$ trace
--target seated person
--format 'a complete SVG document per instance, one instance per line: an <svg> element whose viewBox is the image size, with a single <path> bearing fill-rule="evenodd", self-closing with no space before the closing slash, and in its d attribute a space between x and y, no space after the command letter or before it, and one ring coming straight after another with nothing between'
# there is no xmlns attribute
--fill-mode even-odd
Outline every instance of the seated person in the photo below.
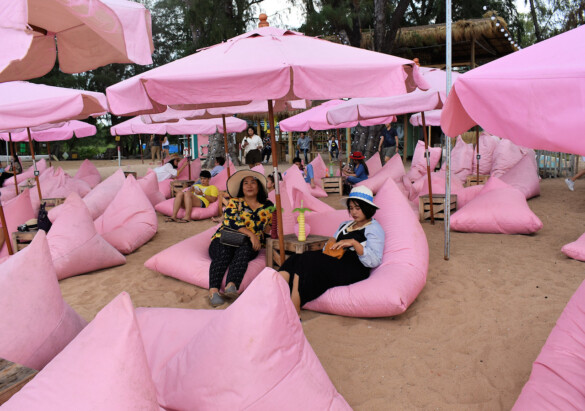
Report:
<svg viewBox="0 0 585 411"><path fill-rule="evenodd" d="M330 288L349 285L367 279L371 269L380 265L384 249L385 235L384 230L378 222L372 218L378 208L374 203L372 191L366 187L361 186L353 189L346 201L346 205L352 220L342 223L334 235L334 243L330 248L335 252L344 251L340 258L327 254L323 251L309 251L302 254L293 254L282 265L280 273L289 284L292 301L298 313L304 304L317 298Z"/></svg>
<svg viewBox="0 0 585 411"><path fill-rule="evenodd" d="M211 173L211 177L213 177L220 173L220 172L224 170L225 159L221 156L217 156L219 157L215 157L215 166L212 168Z"/></svg>
<svg viewBox="0 0 585 411"><path fill-rule="evenodd" d="M348 168L344 168L342 171L342 175L347 182L351 185L356 184L367 179L369 175L369 171L367 166L365 162L365 158L362 153L358 151L359 152L354 152L349 156L353 163L353 172Z"/></svg>
<svg viewBox="0 0 585 411"><path fill-rule="evenodd" d="M180 170L176 170L180 161L180 157L176 156L171 156L170 160L163 165L153 169L157 176L157 181L160 182L170 178L176 179L180 173L188 163L187 162L182 166Z"/></svg>
<svg viewBox="0 0 585 411"><path fill-rule="evenodd" d="M275 184L274 173L270 173L267 177L267 192L269 193L274 190L275 190ZM278 176L279 174L279 181L282 181L282 176L279 171Z"/></svg>
<svg viewBox="0 0 585 411"><path fill-rule="evenodd" d="M16 154L13 154L12 159L12 165L9 171L3 170L1 174L0 175L0 187L2 187L5 181L10 178L14 177L15 173L17 175L22 173L22 166L18 157Z"/></svg>
<svg viewBox="0 0 585 411"><path fill-rule="evenodd" d="M311 185L311 188L315 188L315 184L313 166L310 164L307 165L306 168L303 166L302 161L300 157L295 157L293 160L293 164L297 166L301 171L303 175L304 180Z"/></svg>
<svg viewBox="0 0 585 411"><path fill-rule="evenodd" d="M165 220L167 222L178 222L185 223L191 221L191 212L193 207L199 207L203 208L208 207L210 203L217 201L218 197L218 190L216 186L209 184L211 173L206 170L202 170L200 176L201 184L195 184L188 188L178 193L175 198L173 206L173 215ZM184 207L185 211L185 219L178 219L177 215L181 207Z"/></svg>

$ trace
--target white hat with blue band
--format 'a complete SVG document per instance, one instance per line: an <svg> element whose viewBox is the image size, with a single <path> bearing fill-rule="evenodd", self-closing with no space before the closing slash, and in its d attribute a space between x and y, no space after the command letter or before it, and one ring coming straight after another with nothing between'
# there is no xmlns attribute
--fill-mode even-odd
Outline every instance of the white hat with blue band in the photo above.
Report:
<svg viewBox="0 0 585 411"><path fill-rule="evenodd" d="M374 198L373 193L368 187L362 186L357 186L352 189L348 197L344 198L343 201L352 200L360 200L373 206L379 209L379 207L373 202Z"/></svg>

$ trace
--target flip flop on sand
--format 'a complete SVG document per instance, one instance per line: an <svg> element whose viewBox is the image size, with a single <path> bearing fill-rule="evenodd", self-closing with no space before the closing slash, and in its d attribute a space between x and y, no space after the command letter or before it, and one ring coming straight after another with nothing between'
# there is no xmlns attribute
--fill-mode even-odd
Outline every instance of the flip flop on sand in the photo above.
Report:
<svg viewBox="0 0 585 411"><path fill-rule="evenodd" d="M165 222L170 222L183 223L187 223L191 221L189 220L188 220L177 218L169 217L164 219Z"/></svg>

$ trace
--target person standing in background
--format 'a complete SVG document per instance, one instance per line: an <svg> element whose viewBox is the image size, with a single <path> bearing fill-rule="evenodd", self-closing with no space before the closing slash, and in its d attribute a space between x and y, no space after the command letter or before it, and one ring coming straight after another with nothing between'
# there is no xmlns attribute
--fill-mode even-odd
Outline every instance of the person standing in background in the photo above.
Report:
<svg viewBox="0 0 585 411"><path fill-rule="evenodd" d="M170 156L170 152L169 154L170 144L168 140L168 137L165 135L162 141L162 156L163 160Z"/></svg>
<svg viewBox="0 0 585 411"><path fill-rule="evenodd" d="M155 164L155 156L157 160L157 161L161 160L161 143L160 139L158 135L152 134L154 135L151 135L150 143L151 147L151 157L152 163L150 164Z"/></svg>
<svg viewBox="0 0 585 411"><path fill-rule="evenodd" d="M262 159L262 155L261 151L263 144L261 138L257 135L256 135L253 127L249 126L247 130L247 135L242 141L242 148L244 151L244 156L246 164L248 164L251 169L256 165L261 163Z"/></svg>
<svg viewBox="0 0 585 411"><path fill-rule="evenodd" d="M382 128L379 145L379 150L381 158L384 164L394 155L399 144L398 139L398 135L396 129L392 127L392 123L388 123Z"/></svg>
<svg viewBox="0 0 585 411"><path fill-rule="evenodd" d="M300 157L301 156L301 152L305 154L304 155L305 164L309 163L307 154L310 150L310 148L311 140L309 136L307 136L305 132L301 132L300 135L299 139L297 141L297 152L296 157Z"/></svg>
<svg viewBox="0 0 585 411"><path fill-rule="evenodd" d="M330 156L330 161L336 161L338 160L339 150L339 141L332 135L329 140L328 143L328 149Z"/></svg>

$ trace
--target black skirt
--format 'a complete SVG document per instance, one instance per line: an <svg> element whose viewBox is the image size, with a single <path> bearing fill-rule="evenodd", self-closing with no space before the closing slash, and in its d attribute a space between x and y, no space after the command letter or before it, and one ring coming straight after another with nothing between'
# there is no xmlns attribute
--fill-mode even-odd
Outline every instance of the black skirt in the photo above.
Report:
<svg viewBox="0 0 585 411"><path fill-rule="evenodd" d="M246 164L250 165L251 164L261 163L262 161L262 152L258 149L253 149L255 150L250 150L246 155L245 160Z"/></svg>

